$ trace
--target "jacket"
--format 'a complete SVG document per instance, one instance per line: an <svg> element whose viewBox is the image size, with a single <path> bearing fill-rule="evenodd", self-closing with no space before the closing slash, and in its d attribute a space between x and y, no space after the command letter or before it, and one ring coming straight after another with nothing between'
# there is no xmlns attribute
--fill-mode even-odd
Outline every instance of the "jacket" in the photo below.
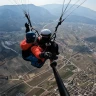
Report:
<svg viewBox="0 0 96 96"><path fill-rule="evenodd" d="M44 58L40 58L40 55L42 51L43 53L43 49L39 46L31 43L27 43L25 38L24 41L23 39L20 43L20 46L23 52L24 50L26 53L30 54L30 50L32 54L37 58L43 62L46 60ZM25 51L27 50L28 51L29 49L29 53Z"/></svg>

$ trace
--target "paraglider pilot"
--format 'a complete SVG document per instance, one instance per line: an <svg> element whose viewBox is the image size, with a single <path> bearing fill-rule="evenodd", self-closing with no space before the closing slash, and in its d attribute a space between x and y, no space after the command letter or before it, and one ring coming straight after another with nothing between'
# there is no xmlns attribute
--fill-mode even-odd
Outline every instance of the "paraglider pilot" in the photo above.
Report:
<svg viewBox="0 0 96 96"><path fill-rule="evenodd" d="M57 43L50 40L51 34L52 34L50 30L49 29L45 29L41 30L40 36L38 37L37 37L35 32L31 31L30 30L29 26L26 22L25 24L26 30L26 38L20 42L20 46L22 50L22 58L27 61L30 61L31 63L31 65L35 66L33 67L41 68L44 64L47 59L51 59L49 60L52 61L58 59L57 55L59 55L58 49L58 45Z"/></svg>

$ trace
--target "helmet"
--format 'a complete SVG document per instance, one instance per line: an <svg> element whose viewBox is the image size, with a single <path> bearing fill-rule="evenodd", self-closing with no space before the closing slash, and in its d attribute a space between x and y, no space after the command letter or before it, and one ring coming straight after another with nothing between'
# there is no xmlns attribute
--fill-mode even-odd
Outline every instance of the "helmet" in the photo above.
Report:
<svg viewBox="0 0 96 96"><path fill-rule="evenodd" d="M44 43L49 43L50 42L51 32L49 29L45 29L41 30L41 35L42 37L41 42Z"/></svg>
<svg viewBox="0 0 96 96"><path fill-rule="evenodd" d="M35 42L36 38L36 34L34 32L30 31L31 32L27 32L26 35L26 42L29 43Z"/></svg>
<svg viewBox="0 0 96 96"><path fill-rule="evenodd" d="M41 31L41 35L44 36L45 36L48 37L46 36L50 37L51 35L51 31L48 29L42 29Z"/></svg>

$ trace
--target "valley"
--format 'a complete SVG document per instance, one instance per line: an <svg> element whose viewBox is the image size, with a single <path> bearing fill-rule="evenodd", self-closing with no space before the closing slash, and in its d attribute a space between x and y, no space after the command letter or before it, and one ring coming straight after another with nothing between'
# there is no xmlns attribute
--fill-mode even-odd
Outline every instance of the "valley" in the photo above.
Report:
<svg viewBox="0 0 96 96"><path fill-rule="evenodd" d="M94 25L78 23L78 24L66 22L64 22L58 29L57 37L56 41L59 45L59 49L60 53L59 58L57 61L57 69L62 79L70 94L70 96L95 96L96 94L95 92L96 88L96 62L95 51L96 53L96 44L93 38L93 41L89 42L89 41L85 39L88 38L96 36L96 26ZM57 86L55 80L49 60L46 62L42 68L38 69L32 66L31 66L30 62L24 61L21 56L21 51L19 46L19 42L24 38L25 33L23 32L8 33L4 32L6 33L1 33L0 36L2 35L3 38L0 38L0 75L7 76L8 76L8 80L6 80L0 79L0 95L3 96L21 96L59 96L59 94ZM56 24L54 23L53 25L49 24L49 25L45 27L48 28L53 32ZM15 50L16 52L12 51ZM17 52L18 54L15 53Z"/></svg>

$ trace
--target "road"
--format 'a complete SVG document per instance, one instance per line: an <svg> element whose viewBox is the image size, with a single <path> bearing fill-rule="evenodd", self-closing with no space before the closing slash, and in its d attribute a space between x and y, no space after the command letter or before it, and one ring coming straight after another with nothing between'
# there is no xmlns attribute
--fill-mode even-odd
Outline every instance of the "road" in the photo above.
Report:
<svg viewBox="0 0 96 96"><path fill-rule="evenodd" d="M13 49L9 47L6 45L5 44L2 40L1 43L4 48L12 51L19 55L21 55Z"/></svg>

